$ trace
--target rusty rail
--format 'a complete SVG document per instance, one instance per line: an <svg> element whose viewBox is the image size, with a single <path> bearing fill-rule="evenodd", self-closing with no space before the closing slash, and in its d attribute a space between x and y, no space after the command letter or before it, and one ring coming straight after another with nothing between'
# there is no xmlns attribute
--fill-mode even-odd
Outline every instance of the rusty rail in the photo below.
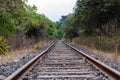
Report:
<svg viewBox="0 0 120 80"><path fill-rule="evenodd" d="M76 51L81 55L83 56L89 61L99 68L110 76L114 79L116 80L120 80L120 72L116 70L105 64L96 59L95 59L92 57L81 51L74 47L69 44L65 43L65 44L71 48Z"/></svg>
<svg viewBox="0 0 120 80"><path fill-rule="evenodd" d="M21 67L9 76L4 80L17 80L21 75L25 73L25 71L26 71L34 64L38 61L41 60L39 59L45 55L45 53L57 42L53 42L47 49L43 51L37 56L27 63Z"/></svg>

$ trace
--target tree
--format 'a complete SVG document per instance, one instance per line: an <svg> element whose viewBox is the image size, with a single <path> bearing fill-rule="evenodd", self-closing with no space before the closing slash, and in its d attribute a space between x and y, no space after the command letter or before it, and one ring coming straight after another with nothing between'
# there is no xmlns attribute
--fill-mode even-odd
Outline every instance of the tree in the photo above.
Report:
<svg viewBox="0 0 120 80"><path fill-rule="evenodd" d="M24 13L26 12L25 8L26 4L25 5L25 0L15 0L9 1L11 0L4 0L6 1L2 0L0 2L0 35L4 35L2 36L6 35L10 32L14 31L18 26L21 26L22 20L24 17Z"/></svg>
<svg viewBox="0 0 120 80"><path fill-rule="evenodd" d="M66 15L68 16L66 17L61 25L61 27L63 31L64 35L64 37L69 38L70 38L70 39L78 36L78 31L77 27L75 27L73 23L74 22L73 18L74 20L74 15L72 14L68 14L70 15Z"/></svg>
<svg viewBox="0 0 120 80"><path fill-rule="evenodd" d="M33 5L34 6L28 6L27 9L26 26L25 28L27 28L25 30L26 34L29 38L33 38L37 40L37 38L40 36L44 36L42 35L46 36L53 37L55 33L56 27L55 23L54 23L50 20L44 15L42 14L38 14L37 11L37 7Z"/></svg>
<svg viewBox="0 0 120 80"><path fill-rule="evenodd" d="M106 35L113 33L116 33L117 32L120 19L120 1L118 0L77 0L77 3L74 9L75 13L75 19L76 21L74 22L79 23L83 24L82 25L81 27L84 29L85 33L89 33L88 34L92 33L96 32L94 33L100 32L104 33ZM113 22L111 25L111 21ZM115 26L110 26L113 25Z"/></svg>
<svg viewBox="0 0 120 80"><path fill-rule="evenodd" d="M56 33L57 31L55 23L50 20L43 14L41 14L37 13L37 7L35 5L31 6L27 4L27 0L0 0L0 36L7 38L5 39L9 39L10 34L11 35L15 35L15 39L17 37L19 37L23 39L26 37L23 38L23 36L27 36L28 39L28 37L30 38L34 38L36 42L41 36L53 37L57 35ZM0 38L0 54L4 54L2 52L6 51L5 46L6 48L3 38L1 40L1 37ZM23 40L20 41L23 42ZM13 41L14 43L14 38ZM6 40L8 41L10 40ZM14 45L13 43L12 45Z"/></svg>

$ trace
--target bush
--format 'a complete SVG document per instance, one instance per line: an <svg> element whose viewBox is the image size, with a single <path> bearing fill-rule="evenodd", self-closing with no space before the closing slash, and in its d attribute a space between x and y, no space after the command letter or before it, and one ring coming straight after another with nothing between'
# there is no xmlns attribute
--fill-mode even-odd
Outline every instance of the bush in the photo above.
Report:
<svg viewBox="0 0 120 80"><path fill-rule="evenodd" d="M35 47L36 51L37 50L41 48L41 45L40 44L36 44Z"/></svg>
<svg viewBox="0 0 120 80"><path fill-rule="evenodd" d="M4 40L2 36L0 36L0 55L6 55L7 50L8 50L6 45L6 41Z"/></svg>

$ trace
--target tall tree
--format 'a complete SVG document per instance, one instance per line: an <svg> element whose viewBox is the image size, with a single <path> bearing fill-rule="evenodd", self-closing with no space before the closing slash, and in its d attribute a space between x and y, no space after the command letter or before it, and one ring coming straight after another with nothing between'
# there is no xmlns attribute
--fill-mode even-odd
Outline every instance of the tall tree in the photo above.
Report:
<svg viewBox="0 0 120 80"><path fill-rule="evenodd" d="M109 34L117 32L120 19L120 1L118 0L77 0L77 3L74 9L75 11L75 17L76 21L74 22L80 23L84 23L82 24L83 26L84 27L80 26L86 30L84 31L91 33L89 32L94 32L98 31L99 28L99 31L105 34ZM114 23L111 23L112 22Z"/></svg>

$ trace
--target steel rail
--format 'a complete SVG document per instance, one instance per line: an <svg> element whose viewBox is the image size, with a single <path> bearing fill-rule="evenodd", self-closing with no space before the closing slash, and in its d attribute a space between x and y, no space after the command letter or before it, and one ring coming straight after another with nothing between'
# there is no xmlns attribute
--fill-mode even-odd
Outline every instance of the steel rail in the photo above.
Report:
<svg viewBox="0 0 120 80"><path fill-rule="evenodd" d="M71 48L76 51L81 55L85 57L85 59L86 59L92 63L106 73L114 79L116 80L120 80L120 72L114 69L109 66L94 58L88 55L82 51L81 51L67 43L62 42Z"/></svg>
<svg viewBox="0 0 120 80"><path fill-rule="evenodd" d="M43 51L37 56L24 65L18 69L5 79L6 80L16 80L20 77L22 77L20 76L26 72L24 71L26 71L34 64L42 57L46 54L45 53L57 42L53 42L47 49Z"/></svg>

